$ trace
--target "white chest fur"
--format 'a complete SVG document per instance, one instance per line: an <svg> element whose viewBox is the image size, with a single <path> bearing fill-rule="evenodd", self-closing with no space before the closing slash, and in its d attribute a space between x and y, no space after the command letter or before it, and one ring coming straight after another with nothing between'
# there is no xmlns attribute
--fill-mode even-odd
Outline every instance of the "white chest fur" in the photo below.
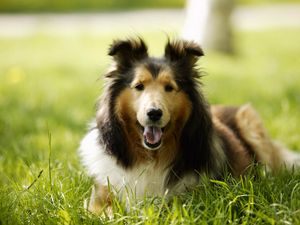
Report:
<svg viewBox="0 0 300 225"><path fill-rule="evenodd" d="M165 181L170 169L159 168L153 164L155 163L145 163L131 169L125 169L118 164L115 158L107 154L99 143L98 140L99 132L97 129L93 129L86 135L82 141L79 149L79 153L82 159L82 161L90 176L94 177L96 182L101 185L108 185L108 183L118 192L124 192L124 189L137 197L141 197L145 195L162 195L166 192L165 185ZM181 188L182 185L176 185L176 189Z"/></svg>

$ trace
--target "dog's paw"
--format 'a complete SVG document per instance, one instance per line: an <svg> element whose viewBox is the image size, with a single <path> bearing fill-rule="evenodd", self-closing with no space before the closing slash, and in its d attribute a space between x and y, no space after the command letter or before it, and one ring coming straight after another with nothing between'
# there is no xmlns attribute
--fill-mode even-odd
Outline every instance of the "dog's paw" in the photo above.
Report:
<svg viewBox="0 0 300 225"><path fill-rule="evenodd" d="M110 194L108 190L105 186L95 185L92 188L91 198L85 200L84 203L84 208L93 214L99 216L111 219L113 218L113 210L111 204Z"/></svg>

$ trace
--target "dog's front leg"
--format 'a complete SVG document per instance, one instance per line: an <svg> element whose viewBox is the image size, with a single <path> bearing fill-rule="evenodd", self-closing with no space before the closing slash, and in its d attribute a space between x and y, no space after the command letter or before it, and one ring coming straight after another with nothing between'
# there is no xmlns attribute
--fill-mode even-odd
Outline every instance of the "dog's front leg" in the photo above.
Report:
<svg viewBox="0 0 300 225"><path fill-rule="evenodd" d="M112 207L112 194L108 187L108 186L97 184L95 184L92 189L91 198L90 196L89 202L87 206L87 209L94 214L98 215L102 215L103 214L111 218L113 216Z"/></svg>

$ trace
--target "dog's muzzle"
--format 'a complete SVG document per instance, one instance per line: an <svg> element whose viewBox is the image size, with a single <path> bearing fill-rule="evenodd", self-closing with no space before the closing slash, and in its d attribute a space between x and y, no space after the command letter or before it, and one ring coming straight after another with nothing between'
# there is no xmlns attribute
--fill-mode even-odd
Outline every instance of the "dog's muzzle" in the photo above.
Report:
<svg viewBox="0 0 300 225"><path fill-rule="evenodd" d="M159 149L162 143L162 138L164 129L161 125L161 120L163 113L162 109L152 107L146 111L146 119L145 123L137 121L137 124L140 128L142 134L143 140L142 138L142 143L145 148L149 150L155 150Z"/></svg>
<svg viewBox="0 0 300 225"><path fill-rule="evenodd" d="M143 144L147 149L151 150L155 150L159 148L162 142L162 140L161 142L163 132L161 127L157 126L157 125L160 121L161 118L163 114L162 110L158 108L152 107L148 109L146 113L148 118L148 126L147 124L144 128L143 126L143 136L144 140Z"/></svg>

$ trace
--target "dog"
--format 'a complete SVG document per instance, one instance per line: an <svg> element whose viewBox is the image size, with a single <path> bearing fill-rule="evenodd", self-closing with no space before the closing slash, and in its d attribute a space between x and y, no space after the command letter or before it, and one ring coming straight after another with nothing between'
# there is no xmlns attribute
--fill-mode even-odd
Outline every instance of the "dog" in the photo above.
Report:
<svg viewBox="0 0 300 225"><path fill-rule="evenodd" d="M110 208L114 195L125 196L132 192L136 197L149 196L171 196L185 191L187 187L196 185L203 174L215 179L221 178L225 171L229 171L235 176L242 175L253 162L264 163L269 170L275 171L284 166L290 168L300 165L300 155L290 150L270 139L257 112L248 104L237 107L233 106L210 106L201 91L201 77L196 64L199 58L204 55L202 49L195 43L182 40L167 41L163 57L149 57L145 42L140 37L130 39L114 41L109 49L108 55L113 56L113 64L110 70L105 74L105 87L99 102L95 120L80 145L79 151L82 161L90 176L94 178L95 183L88 206L88 210L94 213L100 213L105 208Z"/></svg>

